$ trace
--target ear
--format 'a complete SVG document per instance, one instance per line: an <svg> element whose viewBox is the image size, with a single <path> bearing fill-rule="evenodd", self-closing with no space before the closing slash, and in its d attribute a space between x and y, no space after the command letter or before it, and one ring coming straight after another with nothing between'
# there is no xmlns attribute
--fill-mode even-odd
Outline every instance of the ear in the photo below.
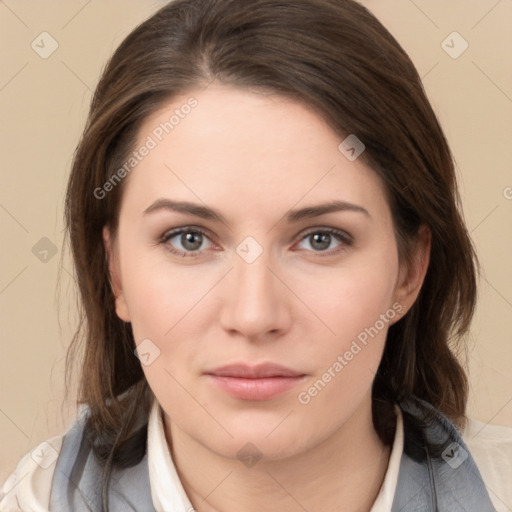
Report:
<svg viewBox="0 0 512 512"><path fill-rule="evenodd" d="M431 240L431 231L426 225L422 224L419 229L415 246L409 262L403 262L401 265L395 291L395 299L402 307L402 316L412 307L419 294L425 278L430 260Z"/></svg>
<svg viewBox="0 0 512 512"><path fill-rule="evenodd" d="M104 226L102 234L109 271L110 284L115 298L116 315L125 322L129 322L131 321L121 282L120 276L114 243L111 236L110 230L108 226Z"/></svg>

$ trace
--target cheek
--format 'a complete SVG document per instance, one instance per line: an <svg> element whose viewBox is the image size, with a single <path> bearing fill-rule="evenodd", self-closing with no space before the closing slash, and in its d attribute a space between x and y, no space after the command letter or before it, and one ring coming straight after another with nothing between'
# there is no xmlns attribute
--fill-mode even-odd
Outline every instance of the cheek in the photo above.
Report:
<svg viewBox="0 0 512 512"><path fill-rule="evenodd" d="M326 340L332 340L335 349L341 349L367 328L374 325L384 315L393 315L394 290L398 271L398 261L394 247L390 246L372 254L351 258L346 265L335 268L317 270L315 276L309 275L300 280L296 288L300 297L307 297L307 303L321 321L330 330L324 329Z"/></svg>
<svg viewBox="0 0 512 512"><path fill-rule="evenodd" d="M301 295L308 298L308 303L328 330L320 324L317 333L322 332L321 341L311 355L317 369L314 375L301 390L297 398L301 405L313 403L315 408L331 407L334 403L347 405L358 402L370 388L381 359L390 322L396 318L397 310L393 308L395 282L398 271L398 262L394 246L390 246L353 260L345 266L317 275L315 279L308 278L302 282Z"/></svg>
<svg viewBox="0 0 512 512"><path fill-rule="evenodd" d="M136 341L141 338L148 338L163 339L172 336L173 331L177 329L182 333L184 328L189 328L198 324L190 320L196 319L200 316L202 307L206 304L202 299L215 282L211 269L199 266L193 266L181 267L166 260L166 254L158 254L153 250L145 253L134 248L133 252L127 249L123 270L123 288L129 310Z"/></svg>
<svg viewBox="0 0 512 512"><path fill-rule="evenodd" d="M190 397L184 389L191 389L201 368L200 355L207 349L208 333L218 316L214 312L215 304L215 286L223 275L223 270L210 268L206 265L179 266L169 262L165 255L145 254L133 248L133 252L128 252L123 270L125 281L124 290L130 313L132 328L136 345L150 339L152 350L159 355L151 364L142 366L146 379L161 403L167 405L168 410L190 407Z"/></svg>
<svg viewBox="0 0 512 512"><path fill-rule="evenodd" d="M376 274L369 272L364 275L359 275L354 272L351 277L332 283L327 287L325 296L330 296L331 300L326 300L322 294L311 298L322 307L324 322L335 332L323 336L311 358L315 363L316 371L301 388L297 394L296 399L301 408L314 416L324 414L325 411L331 411L329 417L333 428L352 414L370 390L382 357L388 329L396 313L392 303L392 288L384 278L376 283Z"/></svg>
<svg viewBox="0 0 512 512"><path fill-rule="evenodd" d="M123 288L130 313L132 327L136 345L147 343L151 354L159 354L150 363L142 366L146 379L162 405L166 406L167 410L180 411L190 406L190 397L180 383L190 389L190 380L197 366L198 345L190 340L201 340L204 336L205 327L209 304L207 293L218 279L211 275L213 271L190 266L185 269L170 264L166 261L132 251L125 259Z"/></svg>

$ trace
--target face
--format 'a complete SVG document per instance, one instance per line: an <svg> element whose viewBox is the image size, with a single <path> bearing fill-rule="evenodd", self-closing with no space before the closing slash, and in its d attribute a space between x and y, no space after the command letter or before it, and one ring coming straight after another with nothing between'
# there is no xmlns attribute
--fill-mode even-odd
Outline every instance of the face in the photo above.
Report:
<svg viewBox="0 0 512 512"><path fill-rule="evenodd" d="M378 176L359 159L350 162L337 148L343 140L306 107L286 98L216 84L178 97L146 120L139 133L137 162L125 180L116 238L104 230L119 318L131 323L147 381L164 411L166 424L218 454L232 458L249 441L271 460L304 452L346 427L362 410L369 411L372 382L382 355L387 330L411 304L422 278L400 267L390 208Z"/></svg>

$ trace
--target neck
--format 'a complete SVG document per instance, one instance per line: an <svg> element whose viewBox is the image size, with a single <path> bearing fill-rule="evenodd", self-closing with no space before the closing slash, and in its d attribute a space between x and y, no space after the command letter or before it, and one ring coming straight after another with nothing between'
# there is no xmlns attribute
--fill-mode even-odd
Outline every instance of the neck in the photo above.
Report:
<svg viewBox="0 0 512 512"><path fill-rule="evenodd" d="M391 448L382 443L372 426L371 403L356 412L345 424L326 439L308 450L283 459L275 460L260 459L253 467L245 467L239 460L222 457L193 439L166 418L166 431L174 462L184 488L196 512L232 512L243 510L247 512L283 510L301 512L332 511L341 509L348 512L366 512L370 510L380 490L387 469Z"/></svg>

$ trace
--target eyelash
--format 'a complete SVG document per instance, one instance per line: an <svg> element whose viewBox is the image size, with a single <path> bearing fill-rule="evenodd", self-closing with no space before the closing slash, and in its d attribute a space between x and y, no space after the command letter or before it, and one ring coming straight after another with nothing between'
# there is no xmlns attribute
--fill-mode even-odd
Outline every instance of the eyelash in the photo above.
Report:
<svg viewBox="0 0 512 512"><path fill-rule="evenodd" d="M332 256L347 249L353 242L353 238L347 233L339 229L327 227L321 228L311 228L300 238L299 243L303 241L314 234L328 234L334 236L342 245L334 249L323 251L312 251L321 257ZM198 257L202 251L189 251L185 252L176 249L169 244L169 240L180 234L189 233L200 234L210 239L209 233L203 229L192 226L187 226L174 229L163 234L157 243L164 244L166 249L172 253L180 257Z"/></svg>

